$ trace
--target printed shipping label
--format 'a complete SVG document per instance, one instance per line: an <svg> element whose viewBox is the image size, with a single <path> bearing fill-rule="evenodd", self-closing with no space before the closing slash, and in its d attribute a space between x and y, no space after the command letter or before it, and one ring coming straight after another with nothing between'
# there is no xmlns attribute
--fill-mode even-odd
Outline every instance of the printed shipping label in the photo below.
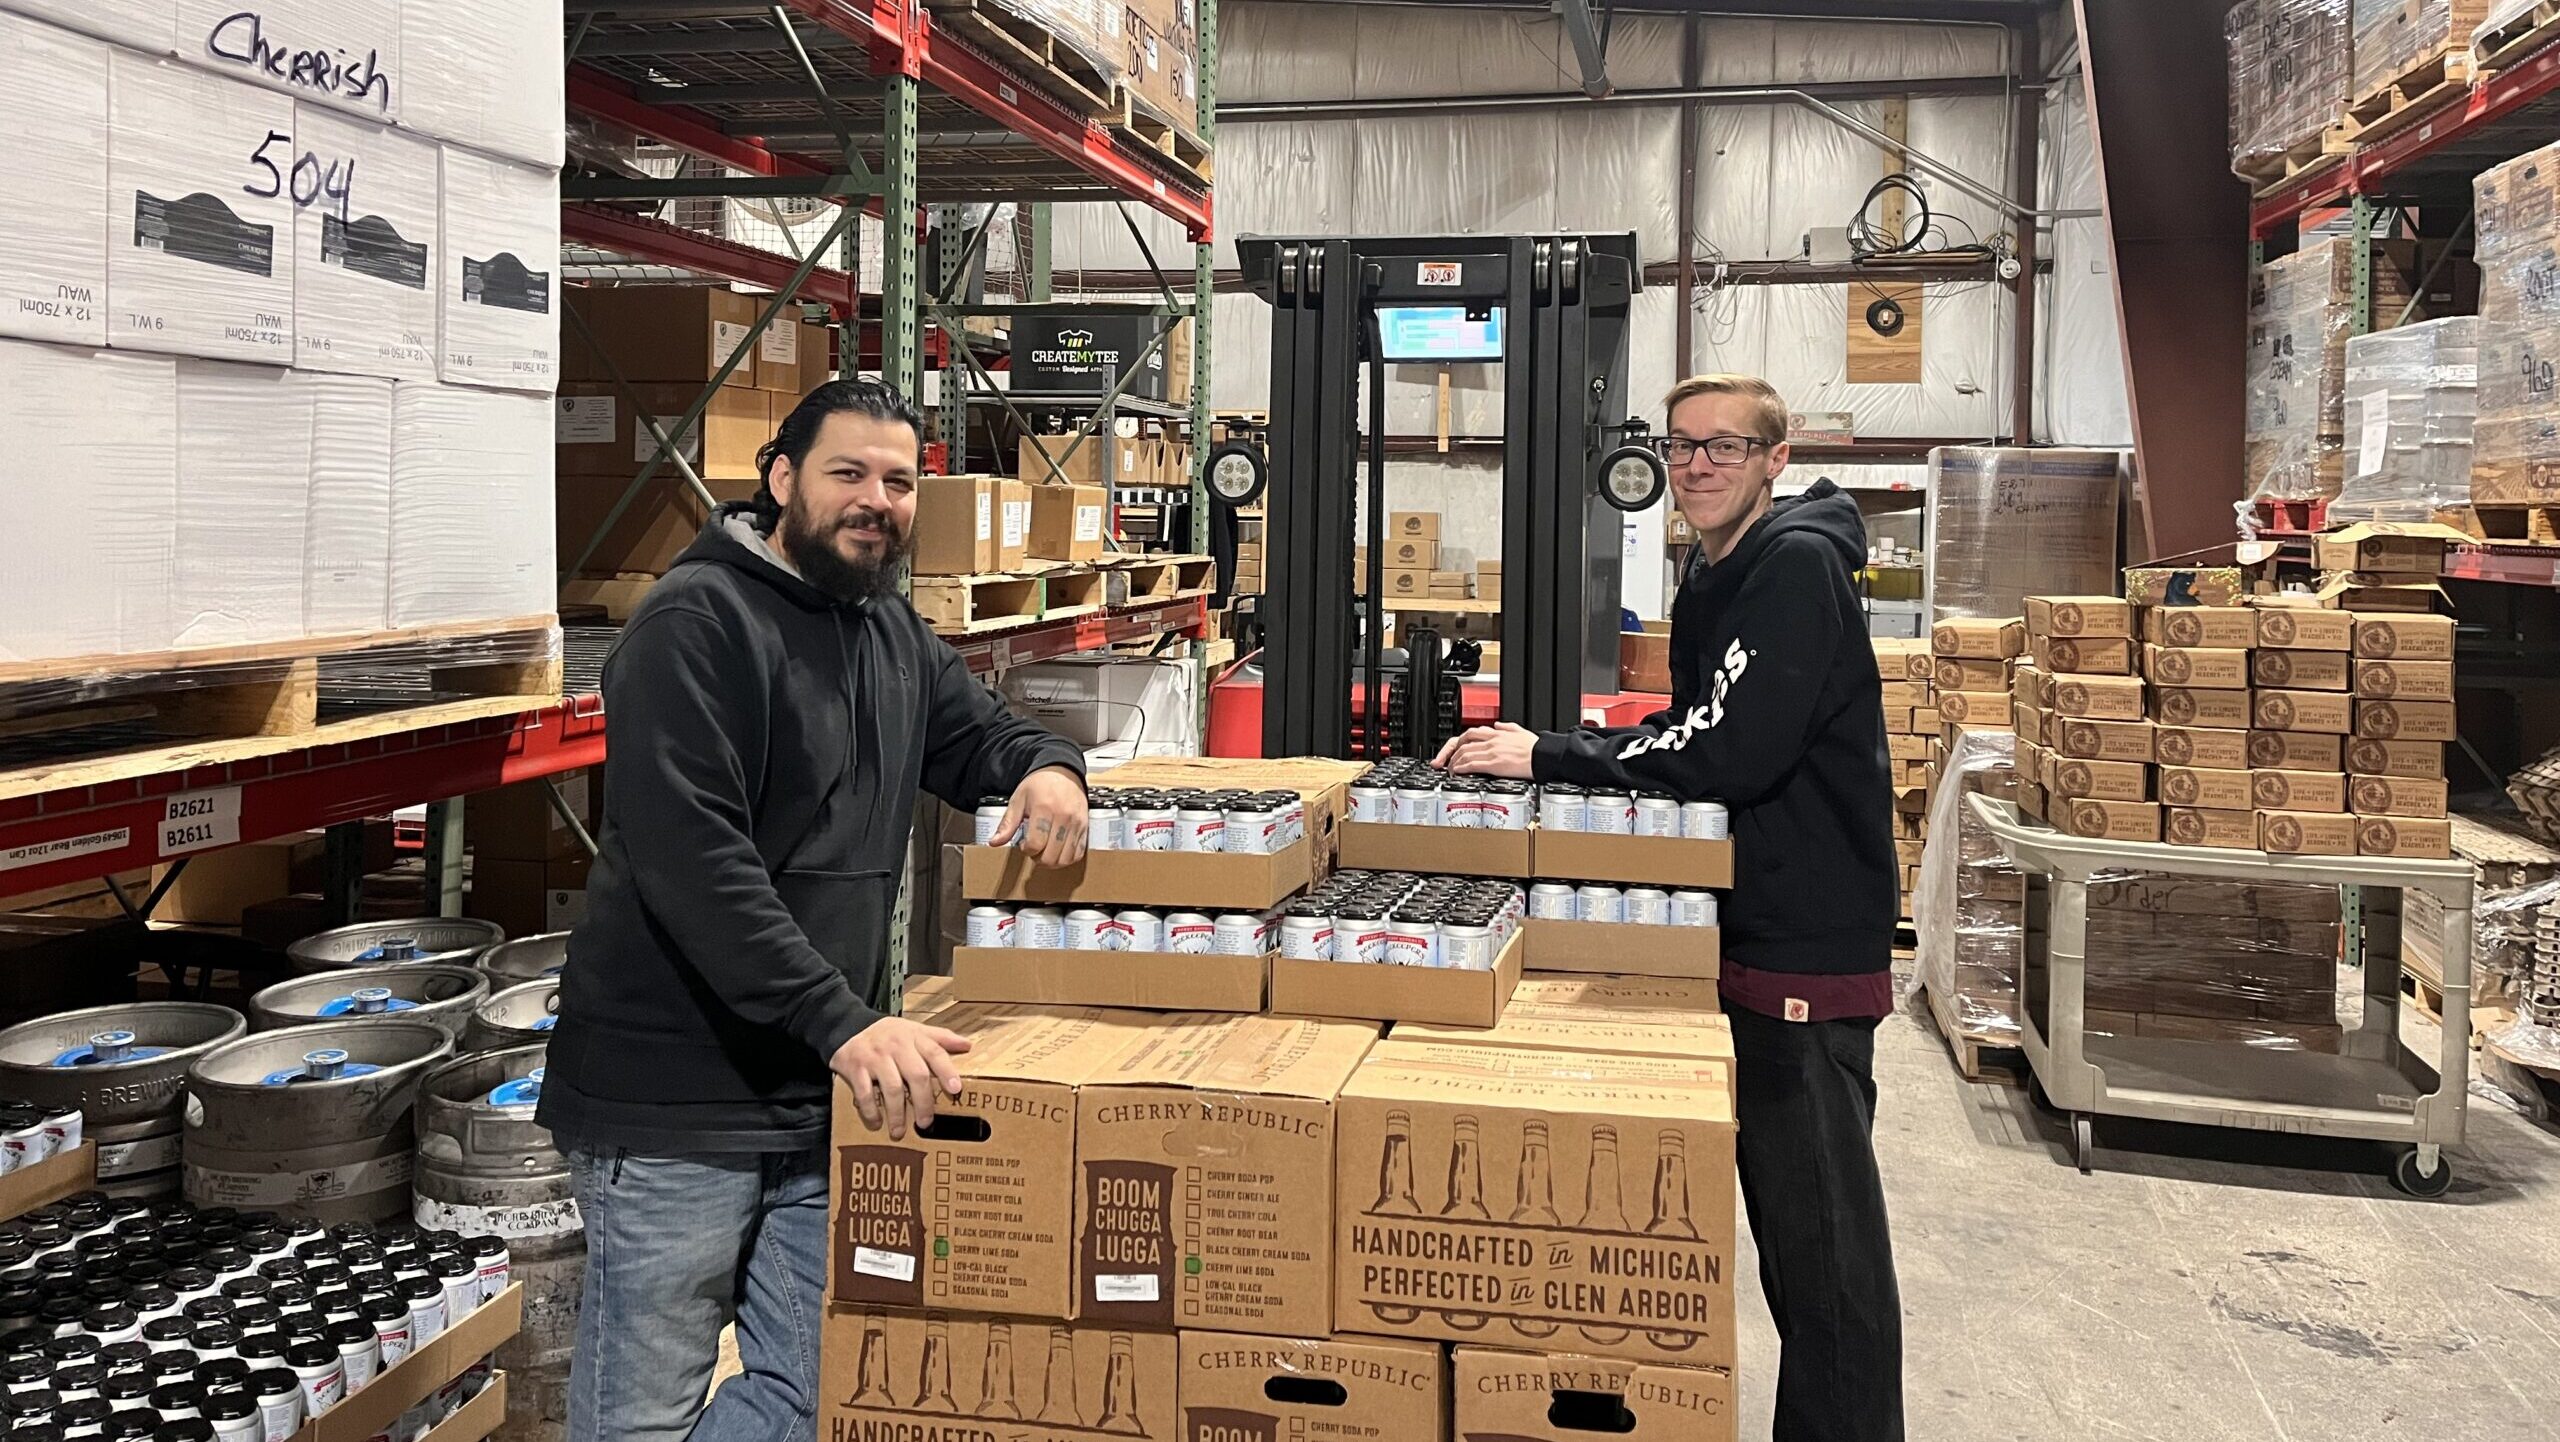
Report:
<svg viewBox="0 0 2560 1442"><path fill-rule="evenodd" d="M727 364L730 359L745 343L751 328L745 325L722 321L713 321L712 326L715 351L714 360L715 366Z"/></svg>
<svg viewBox="0 0 2560 1442"><path fill-rule="evenodd" d="M1079 506L1075 508L1074 529L1074 539L1078 542L1099 541L1102 531L1102 508L1098 506Z"/></svg>
<svg viewBox="0 0 2560 1442"><path fill-rule="evenodd" d="M657 457L661 445L648 424L635 425L635 433L633 459L644 465ZM700 425L698 421L684 432L676 448L687 461L698 464L701 460ZM675 417L654 417L658 432L667 432Z"/></svg>
<svg viewBox="0 0 2560 1442"><path fill-rule="evenodd" d="M760 360L795 367L798 363L798 326L778 317L762 334L759 345Z"/></svg>
<svg viewBox="0 0 2560 1442"><path fill-rule="evenodd" d="M609 444L615 437L617 412L615 398L610 396L564 396L557 397L557 413L555 427L555 444Z"/></svg>
<svg viewBox="0 0 2560 1442"><path fill-rule="evenodd" d="M182 794L166 799L160 831L159 855L167 857L214 847L233 845L239 843L242 800L241 788L234 786Z"/></svg>

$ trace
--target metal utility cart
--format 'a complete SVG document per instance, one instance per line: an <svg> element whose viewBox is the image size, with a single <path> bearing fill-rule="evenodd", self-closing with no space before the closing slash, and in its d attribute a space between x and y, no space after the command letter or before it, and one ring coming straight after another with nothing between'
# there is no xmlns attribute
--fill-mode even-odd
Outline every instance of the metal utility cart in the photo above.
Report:
<svg viewBox="0 0 2560 1442"><path fill-rule="evenodd" d="M2440 1149L2462 1139L2467 1081L2473 877L2470 862L2268 854L2264 852L2083 839L2025 820L2013 802L1975 795L1969 802L2028 881L2025 982L2042 972L2043 987L2021 984L2020 1040L2035 1077L2053 1106L2072 1115L2074 1159L2083 1172L2090 1170L2093 1117L2103 1115L2402 1143L2391 1173L2394 1184L2417 1196L2441 1195L2452 1172ZM2259 882L2354 887L2358 896L2365 1003L2360 1025L2344 1036L2339 1054L2274 1050L2235 1043L2091 1035L2085 1024L2088 888L2093 880L2124 871ZM2398 1031L2402 892L2429 892L2442 903L2443 1015L2448 1018L2434 1065L2401 1044Z"/></svg>

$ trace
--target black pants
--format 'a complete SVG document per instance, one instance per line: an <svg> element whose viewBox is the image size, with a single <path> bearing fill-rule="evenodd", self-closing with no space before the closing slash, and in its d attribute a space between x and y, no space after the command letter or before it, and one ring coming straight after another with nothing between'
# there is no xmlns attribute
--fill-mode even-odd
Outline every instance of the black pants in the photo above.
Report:
<svg viewBox="0 0 2560 1442"><path fill-rule="evenodd" d="M1871 1137L1876 1100L1873 1072L1875 1021L1789 1023L1736 1007L1729 1010L1738 1067L1735 1089L1740 1185L1759 1255L1761 1282L1782 1344L1772 1442L1898 1442L1904 1435L1901 1366L1901 1314L1886 1213Z"/></svg>

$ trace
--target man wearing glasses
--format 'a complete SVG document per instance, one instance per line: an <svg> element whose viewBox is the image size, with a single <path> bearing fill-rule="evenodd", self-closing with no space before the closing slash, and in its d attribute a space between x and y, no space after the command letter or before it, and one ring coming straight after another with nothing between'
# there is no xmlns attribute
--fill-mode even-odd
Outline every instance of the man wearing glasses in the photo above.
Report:
<svg viewBox="0 0 2560 1442"><path fill-rule="evenodd" d="M1787 404L1760 378L1707 374L1680 382L1666 397L1667 433L1659 442L1676 504L1698 533L1673 610L1671 707L1634 727L1539 734L1508 724L1472 729L1443 748L1439 763L1459 771L1722 801L1730 807L1737 880L1723 907L1722 998L1734 1032L1740 1181L1781 1350L1774 1428L1776 1442L1875 1442L1903 1437L1900 1313L1887 1216L1872 1144L1874 1031L1894 1004L1889 962L1897 899L1881 684L1854 577L1867 556L1859 509L1827 479L1782 502L1772 488L1789 461Z"/></svg>

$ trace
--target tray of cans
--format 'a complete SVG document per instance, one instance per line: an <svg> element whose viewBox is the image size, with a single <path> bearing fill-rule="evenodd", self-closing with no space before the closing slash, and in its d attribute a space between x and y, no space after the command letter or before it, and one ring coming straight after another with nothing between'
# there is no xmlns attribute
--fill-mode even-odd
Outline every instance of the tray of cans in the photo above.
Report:
<svg viewBox="0 0 2560 1442"><path fill-rule="evenodd" d="M1546 877L1699 888L1731 885L1729 819L1725 806L1708 800L1683 802L1665 795L1452 774L1411 758L1380 762L1351 783L1340 861L1346 867L1398 867L1499 877Z"/></svg>
<svg viewBox="0 0 2560 1442"><path fill-rule="evenodd" d="M1277 954L1270 963L1270 1010L1291 1015L1489 1027L1498 1021L1523 969L1520 929L1528 908L1525 893L1512 881L1387 871L1343 870L1278 912Z"/></svg>
<svg viewBox="0 0 2560 1442"><path fill-rule="evenodd" d="M1681 801L1662 795L1549 783L1536 788L1537 825L1532 838L1532 874L1539 878L1696 890L1732 886L1732 849L1727 808L1713 801Z"/></svg>
<svg viewBox="0 0 2560 1442"><path fill-rule="evenodd" d="M975 903L967 911L965 942L953 953L952 988L962 1001L1096 1006L1177 1011L1259 1012L1264 1006L1268 956L1278 927L1274 912L1249 910L1209 911Z"/></svg>
<svg viewBox="0 0 2560 1442"><path fill-rule="evenodd" d="M1526 966L1539 971L1702 979L1717 978L1721 964L1718 898L1710 891L1595 882L1538 881L1529 886L1525 931Z"/></svg>
<svg viewBox="0 0 2560 1442"><path fill-rule="evenodd" d="M972 900L1200 910L1255 911L1266 909L1307 886L1314 873L1304 800L1296 791L1094 789L1089 794L1089 849L1083 861L1065 868L1041 868L1017 848L990 844L1007 805L1002 797L983 800L975 811L974 845L963 849L963 895Z"/></svg>
<svg viewBox="0 0 2560 1442"><path fill-rule="evenodd" d="M0 1102L0 1221L14 1218L96 1185L96 1149L84 1140L84 1115L78 1108L59 1105L40 1105L15 1100Z"/></svg>

